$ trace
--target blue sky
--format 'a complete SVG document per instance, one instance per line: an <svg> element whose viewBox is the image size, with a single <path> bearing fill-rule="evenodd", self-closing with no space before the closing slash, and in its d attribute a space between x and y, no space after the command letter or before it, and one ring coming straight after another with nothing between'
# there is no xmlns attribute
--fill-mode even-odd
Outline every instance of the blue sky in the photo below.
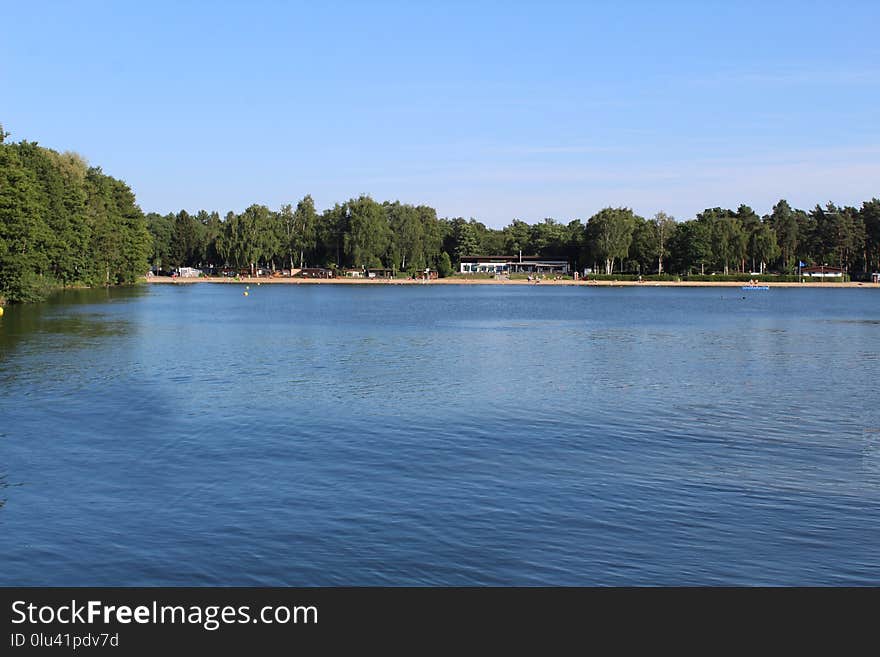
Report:
<svg viewBox="0 0 880 657"><path fill-rule="evenodd" d="M708 206L748 203L763 214L782 196L800 208L826 202L856 203L880 194L880 3L874 2L368 2L35 2L4 2L0 35L0 120L15 140L25 138L59 150L73 150L132 186L144 211L239 210L256 201L274 208L311 193L320 209L359 194L433 205L441 216L472 216L498 228L513 219L585 219L602 207L625 205L648 217L662 209L683 221Z"/></svg>

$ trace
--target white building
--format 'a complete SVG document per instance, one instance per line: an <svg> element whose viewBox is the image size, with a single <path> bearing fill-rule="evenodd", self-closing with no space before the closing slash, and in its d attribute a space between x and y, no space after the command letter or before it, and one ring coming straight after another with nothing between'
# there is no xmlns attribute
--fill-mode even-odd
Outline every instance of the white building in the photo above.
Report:
<svg viewBox="0 0 880 657"><path fill-rule="evenodd" d="M567 260L553 257L545 258L538 256L514 256L498 255L496 256L462 256L460 264L460 273L489 273L493 274L508 273L564 274L568 274L571 270Z"/></svg>
<svg viewBox="0 0 880 657"><path fill-rule="evenodd" d="M825 266L814 266L812 267L806 267L801 270L801 276L813 278L832 279L842 279L844 275L844 270L840 268Z"/></svg>

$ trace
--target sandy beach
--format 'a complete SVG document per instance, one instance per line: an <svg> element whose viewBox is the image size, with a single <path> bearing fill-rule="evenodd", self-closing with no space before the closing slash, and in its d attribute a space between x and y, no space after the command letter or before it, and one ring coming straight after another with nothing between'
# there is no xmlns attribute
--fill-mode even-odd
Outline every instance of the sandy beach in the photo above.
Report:
<svg viewBox="0 0 880 657"><path fill-rule="evenodd" d="M262 285L418 285L509 285L613 287L719 287L742 288L746 282L676 281L593 281L555 280L529 281L525 279L502 280L490 279L470 279L455 277L444 278L428 281L408 279L366 279L344 278L323 279L251 277L237 279L226 277L175 278L159 276L144 278L147 283L156 284L187 285L201 283ZM774 288L853 288L880 289L880 284L864 282L777 282L765 283L760 284Z"/></svg>

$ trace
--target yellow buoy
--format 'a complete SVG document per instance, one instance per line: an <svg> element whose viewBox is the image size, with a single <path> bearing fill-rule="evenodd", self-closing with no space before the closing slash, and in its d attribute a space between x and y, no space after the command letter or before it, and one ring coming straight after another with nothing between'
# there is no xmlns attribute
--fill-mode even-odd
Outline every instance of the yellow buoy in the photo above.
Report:
<svg viewBox="0 0 880 657"><path fill-rule="evenodd" d="M0 306L0 317L2 317L4 313L4 310L2 306Z"/></svg>
<svg viewBox="0 0 880 657"><path fill-rule="evenodd" d="M247 292L246 290L243 294L244 296L248 296L249 294L248 290Z"/></svg>

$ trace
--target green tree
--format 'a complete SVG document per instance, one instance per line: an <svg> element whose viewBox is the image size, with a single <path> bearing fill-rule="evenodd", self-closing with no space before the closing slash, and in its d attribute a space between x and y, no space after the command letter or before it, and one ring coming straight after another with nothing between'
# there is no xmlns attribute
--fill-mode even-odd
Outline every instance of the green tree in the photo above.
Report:
<svg viewBox="0 0 880 657"><path fill-rule="evenodd" d="M750 260L750 271L755 271L761 260L758 250L758 235L762 230L761 220L751 207L741 204L738 209L735 216L738 221L740 234L738 238L740 245L739 253L740 257L740 271L745 272L745 260Z"/></svg>
<svg viewBox="0 0 880 657"><path fill-rule="evenodd" d="M56 251L52 256L55 275L63 284L84 283L83 276L88 269L88 248L90 237L85 221L85 205L87 197L85 183L86 176L89 168L85 158L76 153L68 151L61 153L46 149L45 151L60 173L62 180L62 197L57 207L59 211L50 220L50 226L58 238Z"/></svg>
<svg viewBox="0 0 880 657"><path fill-rule="evenodd" d="M240 215L230 213L225 223L223 236L219 243L219 250L225 261L237 267L249 267L252 275L255 274L257 266L262 263L268 263L279 250L279 237L274 225L275 217L267 207L262 205L251 205Z"/></svg>
<svg viewBox="0 0 880 657"><path fill-rule="evenodd" d="M716 207L707 209L697 215L697 221L705 226L709 232L712 249L712 261L714 266L722 269L725 275L729 274L730 263L736 263L740 266L745 256L747 240L740 220L737 214L728 209Z"/></svg>
<svg viewBox="0 0 880 657"><path fill-rule="evenodd" d="M701 275L705 274L706 265L711 262L713 257L712 234L712 224L706 220L695 219L678 224L678 225L671 239L670 248L672 257L675 261L678 271L682 273L689 273L698 267Z"/></svg>
<svg viewBox="0 0 880 657"><path fill-rule="evenodd" d="M294 212L291 204L285 204L280 209L278 213L278 219L282 236L282 243L290 269L295 269L295 256L299 251L296 236L296 229Z"/></svg>
<svg viewBox="0 0 880 657"><path fill-rule="evenodd" d="M448 253L443 250L438 258L436 264L436 268L440 277L449 277L453 272L453 267Z"/></svg>
<svg viewBox="0 0 880 657"><path fill-rule="evenodd" d="M658 247L658 235L654 222L645 220L640 217L636 217L628 258L631 267L641 274L649 272L653 266L657 257Z"/></svg>
<svg viewBox="0 0 880 657"><path fill-rule="evenodd" d="M34 173L24 166L17 145L0 145L0 295L11 301L27 301L40 299L45 291L43 276L48 267L46 247L51 238L48 227L43 219L43 210L40 206L39 199L38 181Z"/></svg>
<svg viewBox="0 0 880 657"><path fill-rule="evenodd" d="M152 237L152 249L149 259L151 264L158 269L169 269L171 265L171 253L174 235L174 223L176 219L176 214L161 215L157 213L148 213L145 217L148 229Z"/></svg>
<svg viewBox="0 0 880 657"><path fill-rule="evenodd" d="M799 242L799 228L796 214L786 200L781 199L773 208L771 213L767 219L776 236L782 260L782 270L790 273L796 265L795 256Z"/></svg>
<svg viewBox="0 0 880 657"><path fill-rule="evenodd" d="M853 208L840 208L830 202L823 208L818 204L810 215L814 223L813 254L823 264L829 264L843 268L848 272L851 268L854 254L862 251L865 237L865 227L861 215Z"/></svg>
<svg viewBox="0 0 880 657"><path fill-rule="evenodd" d="M100 284L129 283L146 271L146 259L152 243L144 217L131 191L125 183L104 174L97 168L89 168L82 157L74 153L62 153L41 147L37 143L24 141L19 143L0 143L0 294L12 301L38 300L53 288L74 284Z"/></svg>
<svg viewBox="0 0 880 657"><path fill-rule="evenodd" d="M565 227L552 218L546 218L541 222L536 224L532 227L530 236L531 252L544 257L554 256L558 256L564 252L566 245L568 235Z"/></svg>
<svg viewBox="0 0 880 657"><path fill-rule="evenodd" d="M415 207L395 201L394 203L385 203L383 206L392 235L391 244L391 260L394 267L406 270L408 266L414 268L418 266L424 269L424 247L423 242L425 230L424 223L419 213Z"/></svg>
<svg viewBox="0 0 880 657"><path fill-rule="evenodd" d="M299 267L303 268L305 264L306 253L311 257L315 248L317 239L317 227L318 219L313 200L310 195L306 195L298 203L293 217L294 225L292 240L293 253L299 253ZM290 266L294 268L293 259Z"/></svg>
<svg viewBox="0 0 880 657"><path fill-rule="evenodd" d="M439 269L439 259L442 255L444 242L449 228L447 223L439 220L435 209L421 204L415 208L422 227L422 251L421 258L414 263L416 267L428 266L431 262Z"/></svg>
<svg viewBox="0 0 880 657"><path fill-rule="evenodd" d="M116 283L114 273L119 267L122 260L123 238L121 233L117 230L120 220L115 207L115 200L110 179L96 166L89 170L87 177L87 195L86 214L91 236L90 250L91 260L91 273L90 280L99 285L110 285Z"/></svg>
<svg viewBox="0 0 880 657"><path fill-rule="evenodd" d="M347 206L336 203L333 208L328 208L319 217L316 230L317 239L316 250L316 260L327 266L342 266L343 249L349 227L349 215Z"/></svg>
<svg viewBox="0 0 880 657"><path fill-rule="evenodd" d="M198 264L196 257L200 249L199 229L197 220L184 210L182 210L176 214L173 226L173 231L169 256L169 263L172 267L193 266Z"/></svg>
<svg viewBox="0 0 880 657"><path fill-rule="evenodd" d="M807 263L815 263L820 261L824 258L820 253L822 247L816 219L814 213L801 210L795 210L795 218L797 222L797 232L799 236L796 254L797 261L803 261Z"/></svg>
<svg viewBox="0 0 880 657"><path fill-rule="evenodd" d="M346 207L349 218L349 231L345 238L345 251L348 263L356 267L379 267L384 266L382 260L391 245L391 231L386 217L381 205L368 196L363 195L347 202Z"/></svg>
<svg viewBox="0 0 880 657"><path fill-rule="evenodd" d="M85 263L85 253L88 242L88 234L83 230L85 197L83 182L86 170L83 160L73 154L61 154L38 146L34 143L24 143L18 144L18 151L23 165L33 173L36 184L39 212L38 222L46 226L48 230L46 241L41 249L45 255L47 268L45 273L56 283L65 284L76 282Z"/></svg>
<svg viewBox="0 0 880 657"><path fill-rule="evenodd" d="M624 260L628 255L629 249L636 224L636 215L628 208L604 208L588 220L585 231L586 235L586 241L596 261L604 261L605 275L613 274L615 260Z"/></svg>
<svg viewBox="0 0 880 657"><path fill-rule="evenodd" d="M478 243L477 249L480 254L497 254L504 250L504 236L502 231L493 229L488 227L484 224L472 218L469 222L473 227Z"/></svg>
<svg viewBox="0 0 880 657"><path fill-rule="evenodd" d="M218 242L223 231L223 225L218 212L214 211L207 214L207 218L203 218L204 229L203 234L203 249L201 260L212 267L217 267L223 264L222 257L219 253L218 246ZM203 217L203 211L198 214Z"/></svg>
<svg viewBox="0 0 880 657"><path fill-rule="evenodd" d="M478 242L474 225L462 218L456 218L452 220L452 247L454 257L457 265L461 262L461 258L465 256L476 255L478 250Z"/></svg>
<svg viewBox="0 0 880 657"><path fill-rule="evenodd" d="M668 215L663 211L656 213L652 221L656 237L656 255L658 263L658 274L663 274L663 264L664 260L669 254L669 242L677 224L674 217Z"/></svg>
<svg viewBox="0 0 880 657"><path fill-rule="evenodd" d="M115 179L111 179L114 195L114 201L117 215L119 219L118 229L122 237L122 249L115 274L116 284L131 284L146 273L148 266L147 260L151 249L152 243L141 208L137 205L135 195L125 183Z"/></svg>
<svg viewBox="0 0 880 657"><path fill-rule="evenodd" d="M531 227L525 222L515 218L508 226L503 229L504 243L504 249L507 254L513 255L517 255L521 252L525 254L529 254L534 251L531 243L532 233Z"/></svg>
<svg viewBox="0 0 880 657"><path fill-rule="evenodd" d="M865 253L866 271L871 272L876 272L880 271L880 199L874 198L870 201L864 201L859 211L864 228L865 234Z"/></svg>
<svg viewBox="0 0 880 657"><path fill-rule="evenodd" d="M87 193L86 216L91 235L90 258L92 265L92 280L97 283L107 285L132 283L148 269L147 261L152 246L151 240L142 211L136 204L134 195L126 184L103 174L99 168L92 167L87 173L86 182Z"/></svg>
<svg viewBox="0 0 880 657"><path fill-rule="evenodd" d="M759 263L759 272L764 274L767 263L771 262L778 258L780 254L780 250L778 246L776 233L768 222L762 222L751 234L749 240L749 250L753 263L752 267L755 268L755 263Z"/></svg>
<svg viewBox="0 0 880 657"><path fill-rule="evenodd" d="M563 249L561 253L569 262L575 270L578 270L580 263L585 261L585 242L584 225L580 220L576 219L569 222L565 227L565 241Z"/></svg>

